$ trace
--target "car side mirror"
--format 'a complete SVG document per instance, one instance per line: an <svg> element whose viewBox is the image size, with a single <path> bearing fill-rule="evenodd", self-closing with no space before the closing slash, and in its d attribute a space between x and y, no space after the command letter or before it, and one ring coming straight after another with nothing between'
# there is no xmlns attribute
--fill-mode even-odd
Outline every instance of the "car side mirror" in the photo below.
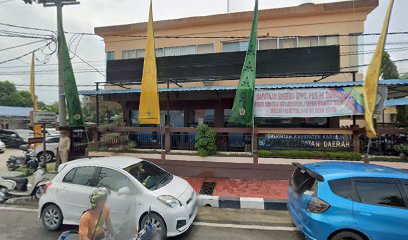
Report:
<svg viewBox="0 0 408 240"><path fill-rule="evenodd" d="M130 189L127 187L123 187L118 190L118 195L120 196L124 195L128 195L130 193Z"/></svg>

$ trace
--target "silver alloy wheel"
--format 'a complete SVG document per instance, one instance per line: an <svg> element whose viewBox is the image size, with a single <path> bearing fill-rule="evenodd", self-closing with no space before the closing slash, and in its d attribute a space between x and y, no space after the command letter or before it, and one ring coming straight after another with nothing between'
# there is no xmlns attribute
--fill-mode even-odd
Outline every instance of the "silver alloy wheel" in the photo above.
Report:
<svg viewBox="0 0 408 240"><path fill-rule="evenodd" d="M48 228L52 229L56 228L60 221L61 217L58 211L54 208L49 208L47 209L46 209L43 216L44 220L44 222L47 226Z"/></svg>

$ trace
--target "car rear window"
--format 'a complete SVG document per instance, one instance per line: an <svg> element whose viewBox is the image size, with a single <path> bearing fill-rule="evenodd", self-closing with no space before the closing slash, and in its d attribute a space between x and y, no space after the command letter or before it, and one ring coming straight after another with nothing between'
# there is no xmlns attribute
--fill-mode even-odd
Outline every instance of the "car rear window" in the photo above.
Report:
<svg viewBox="0 0 408 240"><path fill-rule="evenodd" d="M302 194L306 191L309 190L313 190L316 195L317 191L317 180L312 177L304 170L300 168L297 168L294 172L290 181L290 185L294 191L298 193L298 194Z"/></svg>
<svg viewBox="0 0 408 240"><path fill-rule="evenodd" d="M333 193L341 197L351 200L352 198L352 182L351 178L343 178L345 179L340 179L332 180L328 182L331 189Z"/></svg>
<svg viewBox="0 0 408 240"><path fill-rule="evenodd" d="M403 199L401 193L397 184L393 183L388 183L366 182L362 182L356 181L355 186L359 199L360 197L360 202L365 203L379 205L383 205L397 207L405 207Z"/></svg>

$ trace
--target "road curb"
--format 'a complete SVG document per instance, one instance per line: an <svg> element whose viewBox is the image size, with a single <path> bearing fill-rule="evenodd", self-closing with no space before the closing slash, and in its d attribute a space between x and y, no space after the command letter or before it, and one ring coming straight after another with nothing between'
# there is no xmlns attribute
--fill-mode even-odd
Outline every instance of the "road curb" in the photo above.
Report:
<svg viewBox="0 0 408 240"><path fill-rule="evenodd" d="M205 195L198 195L198 206L207 206L217 208L245 209L250 209L271 210L287 210L287 201L278 199L258 198L233 197L212 196Z"/></svg>

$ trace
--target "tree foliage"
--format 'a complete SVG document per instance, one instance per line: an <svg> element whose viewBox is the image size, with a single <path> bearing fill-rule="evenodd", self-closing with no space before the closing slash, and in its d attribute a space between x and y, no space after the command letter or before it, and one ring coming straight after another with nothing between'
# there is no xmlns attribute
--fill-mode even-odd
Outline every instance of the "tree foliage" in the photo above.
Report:
<svg viewBox="0 0 408 240"><path fill-rule="evenodd" d="M381 71L380 71L382 79L386 80L389 79L399 79L399 75L398 70L396 65L390 58L390 56L388 52L384 51L383 57L382 58L382 62Z"/></svg>
<svg viewBox="0 0 408 240"><path fill-rule="evenodd" d="M12 83L8 81L0 81L0 105L3 106L25 107L33 107L33 105L30 92L29 91L21 90L17 90L16 86ZM55 104L49 105L48 105L40 101L38 101L38 105L40 110L50 111L48 109L49 107L54 105ZM57 106L59 105L56 102Z"/></svg>
<svg viewBox="0 0 408 240"><path fill-rule="evenodd" d="M115 102L109 101L104 101L104 100L100 98L99 105L100 122L102 123L117 122L123 122L122 108L120 104ZM85 96L82 100L82 107L85 121L92 122L96 122L96 99L95 97Z"/></svg>
<svg viewBox="0 0 408 240"><path fill-rule="evenodd" d="M208 127L209 126L205 124L201 124L197 126L198 133L195 139L196 139L195 147L198 151L198 155L204 157L208 156L213 155L216 153L216 132Z"/></svg>

